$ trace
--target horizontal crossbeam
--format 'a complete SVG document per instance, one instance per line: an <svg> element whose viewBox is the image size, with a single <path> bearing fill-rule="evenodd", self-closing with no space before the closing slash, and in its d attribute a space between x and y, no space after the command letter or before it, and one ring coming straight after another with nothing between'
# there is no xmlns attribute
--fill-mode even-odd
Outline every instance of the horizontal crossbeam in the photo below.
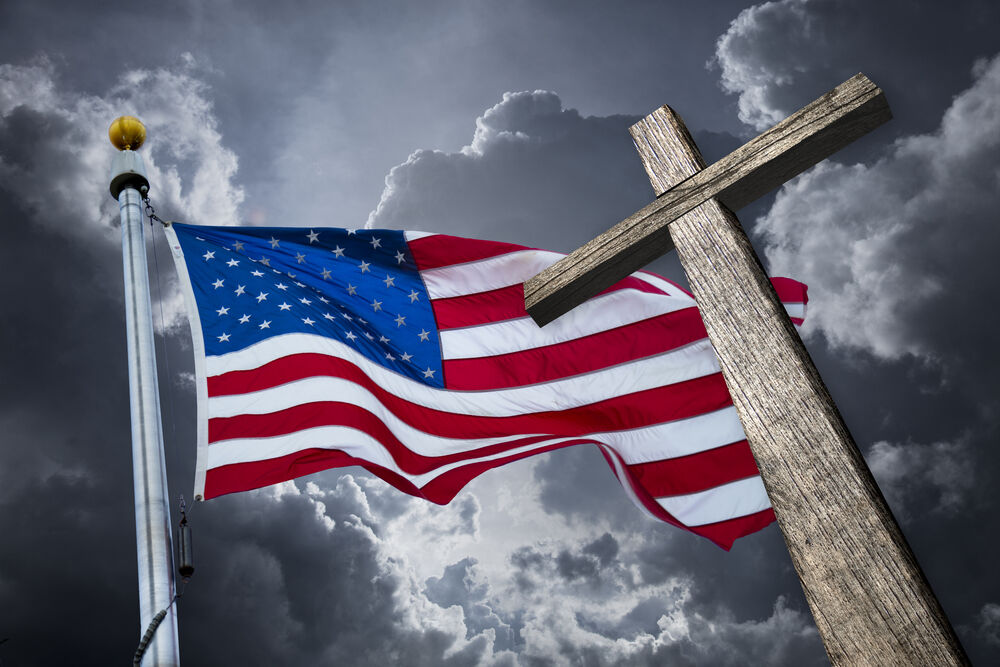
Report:
<svg viewBox="0 0 1000 667"><path fill-rule="evenodd" d="M528 313L540 325L545 325L673 248L667 228L670 223L712 198L734 212L774 189L890 119L891 113L882 91L864 75L859 73L717 162L696 173L668 190L652 202L525 283L525 302Z"/></svg>

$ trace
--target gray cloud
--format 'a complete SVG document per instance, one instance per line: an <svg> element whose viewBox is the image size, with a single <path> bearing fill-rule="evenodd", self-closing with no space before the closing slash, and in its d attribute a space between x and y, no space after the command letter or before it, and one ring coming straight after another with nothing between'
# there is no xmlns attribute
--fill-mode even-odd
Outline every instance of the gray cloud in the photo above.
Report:
<svg viewBox="0 0 1000 667"><path fill-rule="evenodd" d="M910 355L964 375L992 376L998 360L988 328L976 325L969 306L992 302L992 262L987 250L1000 242L996 219L998 204L995 181L1000 165L997 148L1000 138L1000 57L975 64L976 83L956 97L935 133L903 137L872 166L825 163L783 187L772 210L757 222L773 270L795 275L809 285L815 306L810 312L805 331L821 331L833 345L861 349L888 360ZM973 348L982 354L968 355Z"/></svg>
<svg viewBox="0 0 1000 667"><path fill-rule="evenodd" d="M874 442L866 457L869 465L897 518L906 523L918 516L925 518L931 515L953 515L964 509L976 481L974 456L967 436L955 442L938 442L923 446L914 443L894 444L884 441Z"/></svg>
<svg viewBox="0 0 1000 667"><path fill-rule="evenodd" d="M965 71L970 61L995 52L997 43L992 27L1000 17L1000 8L989 2L917 3L900 0L872 3L861 0L781 0L756 4L741 11L718 41L711 65L720 72L720 84L727 92L737 94L740 120L762 131L857 72L864 72L885 90L896 117L890 132L924 132L936 125L938 111L969 82Z"/></svg>

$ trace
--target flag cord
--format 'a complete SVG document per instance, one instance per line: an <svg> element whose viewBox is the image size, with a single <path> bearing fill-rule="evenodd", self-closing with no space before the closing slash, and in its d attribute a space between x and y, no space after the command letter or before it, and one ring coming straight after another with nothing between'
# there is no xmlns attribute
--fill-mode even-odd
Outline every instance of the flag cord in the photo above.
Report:
<svg viewBox="0 0 1000 667"><path fill-rule="evenodd" d="M187 548L184 547L185 537L184 531L187 524L186 507L183 496L179 497L179 506L182 517L179 536L182 544L181 551L181 565L180 572L182 580L180 590L175 593L168 605L154 616L140 640L133 657L133 667L140 666L144 654L156 631L166 616L170 608L184 593L193 571L191 564L190 537L189 528L187 534ZM186 572L185 565L189 568Z"/></svg>
<svg viewBox="0 0 1000 667"><path fill-rule="evenodd" d="M169 418L171 430L171 440L176 447L177 442L175 414L173 403L173 392L169 389L172 378L169 359L169 353L165 333L165 320L163 310L163 297L161 273L158 265L157 244L157 236L153 229L153 220L158 221L164 227L168 224L156 215L147 193L143 198L145 205L145 211L150 220L151 232L153 239L153 247L154 271L156 275L159 315L161 331L160 337L162 344L164 369L168 384L167 398Z"/></svg>
<svg viewBox="0 0 1000 667"><path fill-rule="evenodd" d="M183 582L181 590L175 594L168 605L154 616L141 639L135 652L133 659L133 666L140 666L142 658L158 627L166 616L170 607L183 595L187 582Z"/></svg>

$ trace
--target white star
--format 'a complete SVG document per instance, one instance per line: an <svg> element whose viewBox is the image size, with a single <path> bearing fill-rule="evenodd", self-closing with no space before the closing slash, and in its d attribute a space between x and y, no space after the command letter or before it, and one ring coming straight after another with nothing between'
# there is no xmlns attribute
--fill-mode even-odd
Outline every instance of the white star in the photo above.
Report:
<svg viewBox="0 0 1000 667"><path fill-rule="evenodd" d="M421 342L427 342L428 340L429 332L426 332L428 331L422 329L418 336Z"/></svg>
<svg viewBox="0 0 1000 667"><path fill-rule="evenodd" d="M389 343L390 341L391 340L383 335L380 335L379 340L380 343Z"/></svg>
<svg viewBox="0 0 1000 667"><path fill-rule="evenodd" d="M374 340L374 336L370 333L366 332L363 334L370 340Z"/></svg>
<svg viewBox="0 0 1000 667"><path fill-rule="evenodd" d="M342 313L342 315L346 320L350 321L354 320L353 319L350 315L346 313Z"/></svg>
<svg viewBox="0 0 1000 667"><path fill-rule="evenodd" d="M259 303L267 299L268 293L260 292L256 298L257 302Z"/></svg>
<svg viewBox="0 0 1000 667"><path fill-rule="evenodd" d="M300 282L295 281L297 282L293 283L297 286L301 288L303 288L306 286ZM293 278L296 276L290 276Z"/></svg>
<svg viewBox="0 0 1000 667"><path fill-rule="evenodd" d="M414 290L413 289L409 295L409 296L411 303L412 303L419 300L419 293Z"/></svg>
<svg viewBox="0 0 1000 667"><path fill-rule="evenodd" d="M283 303L278 305L278 306L281 311L285 311L290 309L291 305L287 303Z"/></svg>
<svg viewBox="0 0 1000 667"><path fill-rule="evenodd" d="M398 314L394 321L397 323L397 327L399 327L405 325L405 316L399 315Z"/></svg>
<svg viewBox="0 0 1000 667"><path fill-rule="evenodd" d="M227 332L217 337L220 342L225 342L229 341L230 336Z"/></svg>
<svg viewBox="0 0 1000 667"><path fill-rule="evenodd" d="M384 282L387 288L393 286L394 286L394 282L395 278L387 274L386 278L381 282Z"/></svg>
<svg viewBox="0 0 1000 667"><path fill-rule="evenodd" d="M370 243L373 247L373 249L376 249L380 247L380 239L373 237L370 242Z"/></svg>
<svg viewBox="0 0 1000 667"><path fill-rule="evenodd" d="M331 303L329 301L329 300L324 297L320 296L319 299L322 303L327 304Z"/></svg>
<svg viewBox="0 0 1000 667"><path fill-rule="evenodd" d="M329 313L325 313L327 314L324 314L324 318L325 318L332 321L335 320L335 316Z"/></svg>
<svg viewBox="0 0 1000 667"><path fill-rule="evenodd" d="M227 266L232 267L238 266L239 265L239 261L234 259L231 259L226 262Z"/></svg>
<svg viewBox="0 0 1000 667"><path fill-rule="evenodd" d="M268 329L270 326L270 321L266 320L264 320L259 326L260 329Z"/></svg>
<svg viewBox="0 0 1000 667"><path fill-rule="evenodd" d="M395 361L395 357L390 353L386 353L385 358L390 361Z"/></svg>
<svg viewBox="0 0 1000 667"><path fill-rule="evenodd" d="M214 251L206 251L205 255L202 255L206 262L207 261L213 258L214 258Z"/></svg>
<svg viewBox="0 0 1000 667"><path fill-rule="evenodd" d="M240 241L235 241L233 246L236 251L242 251L244 248L244 244Z"/></svg>
<svg viewBox="0 0 1000 667"><path fill-rule="evenodd" d="M403 252L398 250L395 256L398 265L405 261L405 256Z"/></svg>
<svg viewBox="0 0 1000 667"><path fill-rule="evenodd" d="M359 318L358 321L362 324L367 325L367 321L361 318Z"/></svg>
<svg viewBox="0 0 1000 667"><path fill-rule="evenodd" d="M312 230L310 230L309 234L307 234L308 239L310 244L314 242L318 241L318 233L317 233Z"/></svg>
<svg viewBox="0 0 1000 667"><path fill-rule="evenodd" d="M352 341L353 341L358 337L352 332L346 332L345 337Z"/></svg>
<svg viewBox="0 0 1000 667"><path fill-rule="evenodd" d="M302 297L299 301L305 305L310 305L312 301L304 297Z"/></svg>
<svg viewBox="0 0 1000 667"><path fill-rule="evenodd" d="M245 286L241 285L238 285L238 286L235 291L234 290L236 296L244 295L245 291Z"/></svg>
<svg viewBox="0 0 1000 667"><path fill-rule="evenodd" d="M375 300L374 299L371 305L374 311L377 312L381 310L382 302Z"/></svg>
<svg viewBox="0 0 1000 667"><path fill-rule="evenodd" d="M331 250L335 255L337 258L343 257L344 253L344 249L338 245L332 250Z"/></svg>
<svg viewBox="0 0 1000 667"><path fill-rule="evenodd" d="M249 321L251 316L247 314L245 314L238 319L241 324L246 323Z"/></svg>
<svg viewBox="0 0 1000 667"><path fill-rule="evenodd" d="M325 280L329 280L331 277L331 272L328 268L324 268L322 271L322 278Z"/></svg>
<svg viewBox="0 0 1000 667"><path fill-rule="evenodd" d="M275 285L276 288L283 291L288 289L288 286L283 284L284 283L279 283Z"/></svg>
<svg viewBox="0 0 1000 667"><path fill-rule="evenodd" d="M345 230L349 236L351 235L355 235L357 231L358 230L351 228L349 228Z"/></svg>
<svg viewBox="0 0 1000 667"><path fill-rule="evenodd" d="M301 253L296 253L297 264L298 263L300 264L305 262L305 255Z"/></svg>
<svg viewBox="0 0 1000 667"><path fill-rule="evenodd" d="M364 273L370 271L369 267L370 263L363 261L362 261L360 265L359 264L362 273Z"/></svg>
<svg viewBox="0 0 1000 667"><path fill-rule="evenodd" d="M302 319L302 321L306 324L312 326L315 322L308 317Z"/></svg>
<svg viewBox="0 0 1000 667"><path fill-rule="evenodd" d="M272 248L276 248L280 246L279 240L272 236L270 239L270 243Z"/></svg>
<svg viewBox="0 0 1000 667"><path fill-rule="evenodd" d="M216 281L212 283L214 288L218 289L224 285L224 280L220 278L216 280Z"/></svg>
<svg viewBox="0 0 1000 667"><path fill-rule="evenodd" d="M357 290L358 289L354 286L350 284L348 284L347 288L346 288L349 295L355 295Z"/></svg>
<svg viewBox="0 0 1000 667"><path fill-rule="evenodd" d="M252 275L256 277L260 277L264 276L264 273L259 271L260 270L254 270L252 273Z"/></svg>
<svg viewBox="0 0 1000 667"><path fill-rule="evenodd" d="M428 367L423 373L424 377L427 378L433 378L435 371L436 370L433 370Z"/></svg>
<svg viewBox="0 0 1000 667"><path fill-rule="evenodd" d="M401 360L405 362L409 362L412 357L413 356L407 353L403 353L401 356Z"/></svg>
<svg viewBox="0 0 1000 667"><path fill-rule="evenodd" d="M258 261L264 265L270 267L269 259L267 257L263 257Z"/></svg>
<svg viewBox="0 0 1000 667"><path fill-rule="evenodd" d="M220 316L227 314L228 314L229 308L224 306L216 310L217 314Z"/></svg>
<svg viewBox="0 0 1000 667"><path fill-rule="evenodd" d="M196 235L196 240L204 242L205 240L204 238L197 236Z"/></svg>

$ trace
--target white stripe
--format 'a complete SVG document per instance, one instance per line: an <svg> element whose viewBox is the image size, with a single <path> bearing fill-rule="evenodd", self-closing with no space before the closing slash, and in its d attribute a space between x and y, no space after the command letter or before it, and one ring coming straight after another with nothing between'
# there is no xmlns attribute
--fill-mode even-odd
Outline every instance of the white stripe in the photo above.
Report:
<svg viewBox="0 0 1000 667"><path fill-rule="evenodd" d="M434 232L414 231L407 230L402 233L404 233L404 237L407 242L412 241L419 239L437 235L439 234Z"/></svg>
<svg viewBox="0 0 1000 667"><path fill-rule="evenodd" d="M585 436L614 446L626 463L631 465L691 455L743 440L745 435L734 406L683 419L675 420L655 425L628 430L598 433Z"/></svg>
<svg viewBox="0 0 1000 667"><path fill-rule="evenodd" d="M589 373L540 384L479 392L433 388L405 377L376 364L342 343L315 334L295 333L272 337L240 351L205 359L209 376L240 370L255 369L294 350L299 353L318 353L343 358L355 364L378 386L407 401L438 410L460 414L498 417L572 408L632 393L709 375L720 371L709 342L705 340L659 355ZM321 376L308 378L247 394L214 398L213 416L223 416L217 410L239 415L247 403L262 406L257 412L271 412L309 401L340 400L337 392L344 391L344 382L336 378ZM237 411L222 410L229 401L240 406Z"/></svg>
<svg viewBox="0 0 1000 667"><path fill-rule="evenodd" d="M426 286L431 299L446 298L488 291L522 283L543 270L565 255L557 253L531 249L516 251L485 259L421 271Z"/></svg>
<svg viewBox="0 0 1000 667"><path fill-rule="evenodd" d="M806 306L802 303L784 303L786 311L789 317L804 319Z"/></svg>
<svg viewBox="0 0 1000 667"><path fill-rule="evenodd" d="M754 476L695 493L656 499L658 503L668 512L684 524L690 526L697 526L749 515L766 509L771 506L760 476Z"/></svg>
<svg viewBox="0 0 1000 667"><path fill-rule="evenodd" d="M606 331L643 320L694 306L694 301L686 297L674 297L631 290L618 290L592 298L543 327L539 326L528 317L457 329L444 330L440 332L442 359L477 358L505 354L560 343Z"/></svg>

